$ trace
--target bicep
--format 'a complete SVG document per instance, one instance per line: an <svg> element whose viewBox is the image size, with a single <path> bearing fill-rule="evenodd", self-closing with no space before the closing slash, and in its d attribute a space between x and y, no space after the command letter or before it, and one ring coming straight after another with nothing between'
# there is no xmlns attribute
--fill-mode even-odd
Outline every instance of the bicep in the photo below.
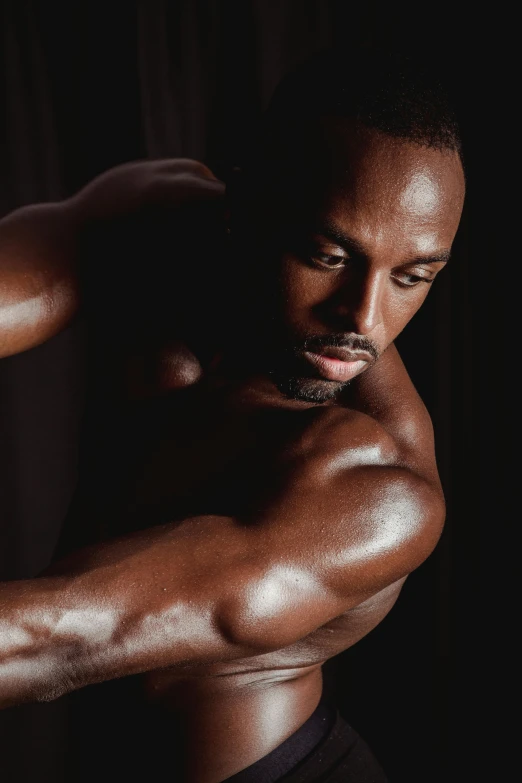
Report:
<svg viewBox="0 0 522 783"><path fill-rule="evenodd" d="M426 482L406 469L375 465L346 470L320 485L304 470L257 517L257 523L251 528L251 542L257 574L252 579L252 564L245 590L241 592L242 607L235 606L235 618L242 618L241 628L247 637L254 635L258 644L278 647L293 643L341 614L350 610L402 579L421 564L434 548L442 528L443 516L438 493Z"/></svg>
<svg viewBox="0 0 522 783"><path fill-rule="evenodd" d="M339 594L341 600L356 600L362 595L375 592L412 571L432 549L440 533L440 510L438 494L425 481L406 469L387 465L367 465L341 471L320 486L304 476L299 477L265 520L265 535L275 548L277 540L283 542L288 557L299 554L301 563L317 570L322 582L330 592Z"/></svg>

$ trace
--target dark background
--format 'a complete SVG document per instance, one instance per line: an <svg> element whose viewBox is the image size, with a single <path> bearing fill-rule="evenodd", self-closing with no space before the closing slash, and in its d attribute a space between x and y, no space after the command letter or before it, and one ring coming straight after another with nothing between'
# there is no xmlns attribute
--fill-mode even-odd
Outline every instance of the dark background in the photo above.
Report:
<svg viewBox="0 0 522 783"><path fill-rule="evenodd" d="M463 122L468 184L467 204L450 266L440 277L424 307L400 338L400 350L434 421L440 470L448 506L447 525L435 553L409 578L391 615L369 636L331 662L325 675L345 717L367 739L395 783L471 780L473 763L485 771L494 728L504 724L489 704L504 672L504 625L499 618L498 586L506 570L504 522L516 527L516 483L506 478L514 441L513 408L517 391L505 370L512 362L516 309L509 247L500 249L497 233L505 236L504 191L499 185L483 186L487 177L510 164L511 123L499 87L505 76L497 66L498 42L491 15L457 20L450 9L434 5L415 15L367 3L362 11L349 1L190 0L145 2L106 3L0 2L0 216L24 204L65 198L105 169L132 159L184 156L203 160L219 174L238 153L282 74L314 51L332 43L343 48L361 39L391 42L421 58L436 58L450 79ZM80 337L73 326L44 345L0 363L0 579L33 577L49 562L74 488L81 400ZM63 772L67 740L67 697L51 704L29 705L0 713L0 778L7 783L69 783ZM507 130L498 146L498 113ZM501 780L498 753L494 780ZM86 736L86 753L96 751ZM501 205L501 223L493 214Z"/></svg>

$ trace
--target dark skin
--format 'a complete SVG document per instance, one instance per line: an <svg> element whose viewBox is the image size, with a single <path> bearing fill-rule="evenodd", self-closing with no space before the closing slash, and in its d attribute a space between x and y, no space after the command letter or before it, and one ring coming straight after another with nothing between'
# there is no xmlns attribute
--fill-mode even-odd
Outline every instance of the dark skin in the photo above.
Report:
<svg viewBox="0 0 522 783"><path fill-rule="evenodd" d="M444 503L436 467L431 422L392 343L424 301L432 281L446 263L459 222L464 195L463 171L457 153L430 149L330 118L322 123L322 139L334 162L329 182L314 182L306 197L313 219L302 222L299 235L272 244L276 273L258 309L254 292L246 290L236 307L241 328L190 306L180 334L152 334L145 343L132 336L123 350L131 412L161 410L160 425L150 428L146 448L137 448L126 477L127 497L87 539L91 545L62 557L40 578L1 584L0 707L56 697L92 683L140 673L147 699L180 715L186 730L185 780L215 783L252 764L292 734L313 712L321 695L321 664L367 635L391 609L407 576L434 550L444 522ZM66 203L22 209L3 220L1 235L0 344L3 356L40 344L64 327L83 304L76 239L89 226L156 204L176 211L182 204L233 229L223 240L223 259L256 257L222 183L195 161L162 161L132 165L109 173ZM266 211L285 222L276 197ZM224 266L221 297L231 296ZM74 524L94 529L89 513ZM212 327L197 331L202 319ZM104 277L94 268L101 289Z"/></svg>

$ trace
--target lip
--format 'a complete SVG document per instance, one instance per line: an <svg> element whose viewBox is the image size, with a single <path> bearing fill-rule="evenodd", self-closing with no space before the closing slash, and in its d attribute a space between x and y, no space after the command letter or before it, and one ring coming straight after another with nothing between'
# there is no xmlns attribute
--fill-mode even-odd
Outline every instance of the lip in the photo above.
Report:
<svg viewBox="0 0 522 783"><path fill-rule="evenodd" d="M359 361L363 361L367 363L371 363L372 359L371 354L365 351L357 350L351 350L346 347L325 346L321 351L312 352L318 355L325 356L329 358L336 358L342 361L348 362Z"/></svg>
<svg viewBox="0 0 522 783"><path fill-rule="evenodd" d="M340 348L327 348L324 353L304 352L304 357L318 370L322 377L328 380L345 382L350 380L360 373L370 362L370 357L366 354L356 353Z"/></svg>

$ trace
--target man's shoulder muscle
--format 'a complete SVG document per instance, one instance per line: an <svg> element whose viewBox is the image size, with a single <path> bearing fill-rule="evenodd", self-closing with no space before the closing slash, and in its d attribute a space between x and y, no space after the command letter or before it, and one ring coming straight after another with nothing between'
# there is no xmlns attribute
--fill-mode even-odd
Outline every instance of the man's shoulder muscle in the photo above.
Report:
<svg viewBox="0 0 522 783"><path fill-rule="evenodd" d="M400 462L432 483L438 485L438 476L435 457L434 436L431 418L427 409L414 386L395 346L391 345L374 366L357 378L347 400L347 404L371 417L393 440Z"/></svg>

